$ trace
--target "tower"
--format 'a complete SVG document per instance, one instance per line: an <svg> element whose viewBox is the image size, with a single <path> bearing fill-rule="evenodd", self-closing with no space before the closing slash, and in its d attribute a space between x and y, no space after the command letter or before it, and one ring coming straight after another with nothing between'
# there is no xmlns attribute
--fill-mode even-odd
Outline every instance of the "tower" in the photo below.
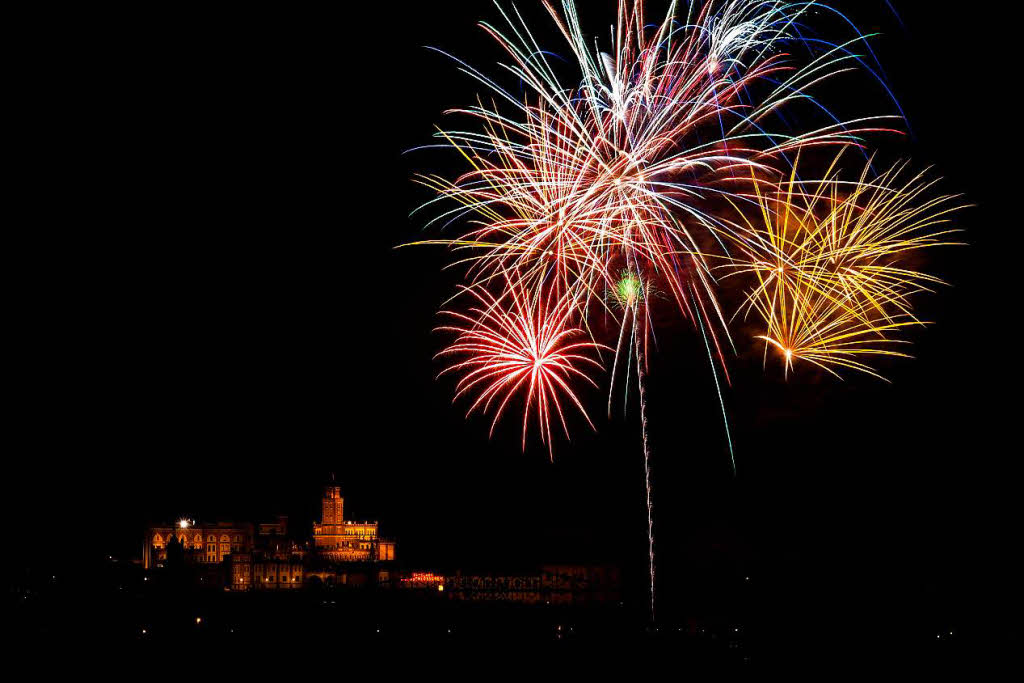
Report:
<svg viewBox="0 0 1024 683"><path fill-rule="evenodd" d="M324 487L324 491L322 499L322 516L321 520L323 525L339 525L343 523L343 506L344 500L340 491L340 487L335 484L332 477L332 482L328 485Z"/></svg>

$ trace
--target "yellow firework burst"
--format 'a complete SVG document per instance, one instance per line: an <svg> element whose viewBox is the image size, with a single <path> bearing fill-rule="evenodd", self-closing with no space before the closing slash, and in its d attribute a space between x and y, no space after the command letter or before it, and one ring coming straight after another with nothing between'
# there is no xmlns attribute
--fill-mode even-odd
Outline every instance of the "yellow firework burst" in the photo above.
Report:
<svg viewBox="0 0 1024 683"><path fill-rule="evenodd" d="M746 274L753 282L739 311L745 316L755 312L765 327L757 338L766 342L765 351L775 347L784 359L787 375L796 360L805 360L835 375L838 368L853 369L880 377L868 362L872 356L907 356L898 346L907 342L896 334L904 327L924 324L913 312L910 298L941 283L940 279L915 267L913 253L925 247L954 244L949 236L956 231L950 224L951 214L964 207L952 195L931 196L936 181L923 173L910 175L904 162L875 175L870 159L856 180L841 181L838 170L843 153L839 153L821 180L800 181L796 163L789 177L776 184L754 179L751 200L758 208L756 221L736 205L739 220L731 236L739 246L738 252L727 264L733 275Z"/></svg>

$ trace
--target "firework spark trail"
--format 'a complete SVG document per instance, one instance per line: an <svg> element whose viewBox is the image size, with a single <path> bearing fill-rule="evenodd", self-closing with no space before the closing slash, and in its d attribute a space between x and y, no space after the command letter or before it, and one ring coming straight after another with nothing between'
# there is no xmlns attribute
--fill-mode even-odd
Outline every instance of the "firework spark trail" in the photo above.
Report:
<svg viewBox="0 0 1024 683"><path fill-rule="evenodd" d="M645 369L646 357L643 350L643 346L638 336L636 325L634 325L634 343L636 352L637 370L637 380L640 406L646 495L648 538L649 588L651 622L655 623L655 599L656 595L654 533L651 470L650 464L651 456L648 434L648 424L646 390L646 374Z"/></svg>
<svg viewBox="0 0 1024 683"><path fill-rule="evenodd" d="M609 418L611 414L615 377L623 347L623 342L628 333L630 341L630 355L635 357L639 400L647 514L648 565L649 573L649 606L651 622L655 623L656 585L655 548L653 510L653 493L651 475L651 458L647 404L647 370L646 347L650 326L647 309L651 288L637 272L628 269L621 272L611 291L612 302L623 311L619 335L619 342L616 347L609 393ZM636 259L629 259L630 263L635 267Z"/></svg>
<svg viewBox="0 0 1024 683"><path fill-rule="evenodd" d="M956 230L947 227L951 214L965 207L952 196L923 197L936 184L922 173L904 179L907 163L901 163L871 178L870 161L855 181L842 181L835 173L842 151L821 180L799 181L795 165L788 180L773 184L753 183L761 220L756 223L739 213L743 229L732 233L741 253L723 267L737 273L754 276L755 281L738 313L756 312L766 329L756 337L783 354L787 376L799 358L836 375L836 367L856 370L882 378L866 361L870 356L908 356L892 346L908 343L894 335L905 327L924 324L912 311L910 298L943 282L905 262L907 256L925 247L956 244L948 239Z"/></svg>
<svg viewBox="0 0 1024 683"><path fill-rule="evenodd" d="M453 57L461 70L488 93L473 106L448 111L474 124L470 130L438 130L439 146L457 152L469 167L454 179L427 173L416 178L438 195L416 211L452 201L425 225L459 232L414 243L449 246L467 279L461 293L474 303L465 312L443 311L456 322L446 327L457 339L438 356L461 358L443 371L461 373L456 395L475 394L469 413L495 409L491 433L515 395L525 394L522 434L524 450L531 416L552 456L553 418L569 436L562 401L572 403L594 427L571 386L574 381L597 385L590 374L602 365L588 354L603 349L590 318L601 311L621 324L611 367L609 417L619 368L625 366L623 401L628 401L632 362L620 363L620 354L636 354L647 499L651 618L655 607L654 533L647 403L647 344L652 334L648 296L654 283L701 334L708 353L735 470L719 370L729 385L724 349L734 347L719 299L720 273L754 282L736 316L758 315L764 325L765 363L769 347L777 347L786 358L786 375L797 358L833 372L840 366L876 374L861 358L873 355L897 355L895 331L919 323L909 298L942 282L906 264L904 257L922 247L948 243L943 224L955 209L948 197L926 199L933 185L921 175L904 179L905 164L875 176L870 158L858 180L839 180L841 150L866 148L866 135L894 131L887 120L902 120L902 114L841 119L813 96L821 83L853 71L870 73L889 92L860 49L877 62L867 40L841 12L820 0L715 0L688 2L684 20L674 0L661 22L647 21L642 0L620 0L606 49L585 36L575 2L541 0L568 48L577 79L565 85L519 11L499 8L503 25L479 24L506 54L500 68L524 89L515 95L478 69ZM796 171L802 152L827 146L841 148L821 180L802 181ZM806 22L817 12L829 13L853 33L835 42L815 35ZM807 106L825 121L800 131L790 124L789 108Z"/></svg>
<svg viewBox="0 0 1024 683"><path fill-rule="evenodd" d="M502 11L506 32L484 22L482 26L513 60L502 67L526 85L531 98L517 99L473 67L460 62L462 68L523 117L518 121L499 113L497 105L451 110L479 121L483 132L446 131L439 134L469 161L474 170L452 181L430 175L421 181L462 206L439 217L446 222L476 214L480 225L461 237L426 241L474 251L467 259L476 265L477 277L503 277L512 271L534 286L554 276L583 301L597 299L608 262L616 252L631 251L659 274L685 316L692 317L687 277L701 283L700 298L713 309L724 333L725 325L705 263L687 224L673 216L679 212L706 228L721 222L699 206L701 198L731 192L717 184L732 177L739 166L761 168L781 155L809 146L846 143L876 128L869 118L794 135L765 129L766 116L797 99L809 99L809 88L848 69L855 56L847 44L831 46L802 69L786 64L784 56L768 53L777 43L788 41L800 18L817 2L707 2L685 26L674 26L674 8L648 37L641 2L621 1L610 54L588 48L574 3L544 3L573 53L582 76L578 88L564 87L522 17ZM772 91L752 106L743 101L754 85L775 82ZM718 349L718 331L710 330ZM700 176L684 182L679 176Z"/></svg>
<svg viewBox="0 0 1024 683"><path fill-rule="evenodd" d="M569 324L574 308L564 297L532 296L510 280L503 296L496 297L480 286L463 288L463 292L475 301L467 313L447 310L441 313L455 320L452 324L440 326L436 330L456 334L454 341L437 356L459 358L441 372L462 374L456 386L456 399L465 394L477 393L466 416L480 409L484 414L496 406L491 428L491 435L514 395L525 391L522 428L522 445L525 450L531 412L535 413L541 440L548 445L553 458L552 418L557 417L567 437L569 432L560 396L576 407L593 429L593 424L569 383L574 379L598 386L583 368L600 369L600 363L589 354L606 346L589 340L571 341L578 337L585 337L583 330Z"/></svg>

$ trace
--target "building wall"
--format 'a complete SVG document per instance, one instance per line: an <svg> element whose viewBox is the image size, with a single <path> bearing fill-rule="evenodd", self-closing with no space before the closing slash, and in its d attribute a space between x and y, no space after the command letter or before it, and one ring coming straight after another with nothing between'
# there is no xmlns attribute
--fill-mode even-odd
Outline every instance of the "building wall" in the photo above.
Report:
<svg viewBox="0 0 1024 683"><path fill-rule="evenodd" d="M292 590L301 588L305 580L305 570L301 557L281 559L263 557L256 553L238 553L231 556L231 589L237 591Z"/></svg>
<svg viewBox="0 0 1024 683"><path fill-rule="evenodd" d="M262 536L286 536L288 532L288 517L282 515L277 517L276 522L260 523L258 526L258 534Z"/></svg>
<svg viewBox="0 0 1024 683"><path fill-rule="evenodd" d="M243 552L251 550L253 545L253 528L251 524L236 525L221 523L214 525L198 525L185 528L175 527L150 527L146 533L143 550L143 563L145 568L149 569L166 559L166 547L172 538L176 538L192 561L212 564L221 562L233 552Z"/></svg>
<svg viewBox="0 0 1024 683"><path fill-rule="evenodd" d="M328 549L341 549L345 548L369 550L378 539L377 522L344 522L337 524L320 524L314 523L314 545L319 548Z"/></svg>
<svg viewBox="0 0 1024 683"><path fill-rule="evenodd" d="M333 485L325 487L322 499L322 521L313 525L314 547L323 551L335 551L330 554L340 561L356 561L373 559L377 556L375 547L378 537L377 522L354 522L344 520L343 509L343 499L339 487Z"/></svg>
<svg viewBox="0 0 1024 683"><path fill-rule="evenodd" d="M376 559L379 561L395 561L395 551L396 543L389 541L380 541L377 546L377 555Z"/></svg>
<svg viewBox="0 0 1024 683"><path fill-rule="evenodd" d="M344 498L341 496L340 487L336 486L326 486L322 499L322 522L326 525L341 524L344 518L343 513Z"/></svg>
<svg viewBox="0 0 1024 683"><path fill-rule="evenodd" d="M281 516L276 522L260 523L258 540L252 524L201 524L184 528L168 526L155 526L148 529L144 538L143 563L147 570L166 561L166 547L171 538L177 538L183 547L188 562L213 565L230 559L230 587L234 590L261 590L298 588L305 580L304 549L287 538L287 517ZM322 498L322 521L313 525L313 555L320 560L339 563L393 561L395 557L395 542L379 539L377 522L356 522L344 520L343 511L344 500L338 486L326 486Z"/></svg>
<svg viewBox="0 0 1024 683"><path fill-rule="evenodd" d="M231 589L237 591L247 591L253 589L253 558L251 553L238 553L231 556Z"/></svg>
<svg viewBox="0 0 1024 683"><path fill-rule="evenodd" d="M304 581L304 568L301 561L256 560L251 564L252 580L252 590L292 590L301 588Z"/></svg>

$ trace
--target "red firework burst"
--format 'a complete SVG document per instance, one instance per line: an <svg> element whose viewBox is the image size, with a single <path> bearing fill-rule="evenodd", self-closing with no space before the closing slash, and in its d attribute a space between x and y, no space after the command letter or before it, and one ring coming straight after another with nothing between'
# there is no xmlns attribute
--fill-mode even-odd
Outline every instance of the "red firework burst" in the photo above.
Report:
<svg viewBox="0 0 1024 683"><path fill-rule="evenodd" d="M464 287L462 292L474 300L465 312L446 310L441 313L453 319L452 324L440 326L436 330L454 333L457 337L437 357L453 358L453 363L442 371L442 375L451 372L460 374L455 399L468 394L476 395L466 415L478 410L486 414L494 410L491 435L507 407L518 394L524 397L522 440L525 451L530 415L536 416L542 442L553 452L551 420L556 415L568 439L569 432L564 409L566 402L575 405L593 429L593 424L572 387L574 380L582 380L596 388L596 383L586 371L601 368L601 363L590 354L606 346L590 340L581 328L573 326L569 320L578 313L572 300L566 295L531 294L518 284L507 279L505 291L497 298L482 286Z"/></svg>

